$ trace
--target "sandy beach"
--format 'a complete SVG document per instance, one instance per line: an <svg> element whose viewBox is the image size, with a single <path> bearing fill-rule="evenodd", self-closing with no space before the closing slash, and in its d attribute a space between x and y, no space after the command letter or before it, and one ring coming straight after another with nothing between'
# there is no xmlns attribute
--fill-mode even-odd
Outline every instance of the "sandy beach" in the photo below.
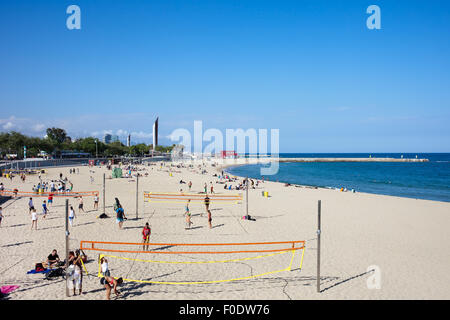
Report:
<svg viewBox="0 0 450 320"><path fill-rule="evenodd" d="M213 175L220 174L221 167L205 162L203 175L195 164L194 168L170 167L170 163L138 166L148 175L139 178L139 213L136 221L136 177L111 179L111 171L104 167L79 166L79 174L69 174L69 167L48 169L42 180L56 180L62 172L74 185L73 191L100 191L99 211L93 211L93 197L83 199L86 213L79 213L77 199L69 198L77 215L73 226L70 230L70 250L78 249L81 240L125 242L141 242L141 229L147 221L152 227L151 243L218 243L283 241L306 240L302 270L298 268L300 261L299 255L294 256L291 270L243 280L206 284L160 284L125 281L121 288L122 294L118 299L376 299L449 299L450 233L446 232L450 225L450 203L361 193L340 192L336 190L290 186L275 182L264 182L254 189L249 189L249 213L256 221L242 220L246 203L211 203L213 228L209 230L204 205L192 203L191 207L193 227L185 230L184 203L144 203L143 192L188 192L187 184L180 184L180 180L187 182L192 181L192 193L202 193L204 183L213 183L216 194L246 194L241 190L225 190ZM97 276L99 252L86 251L89 261L85 264L90 276L84 275L82 296L65 297L65 280L45 280L43 274L26 274L39 262L44 261L53 249L57 249L61 258L65 258L65 208L63 198L56 198L46 219L39 215L38 230L30 230L31 220L28 210L28 198L23 197L9 200L2 204L4 217L0 229L0 285L19 285L17 289L8 295L8 299L19 300L105 299L105 291ZM140 280L170 281L174 282L229 279L262 274L284 268L290 264L291 255L287 254L258 259L221 263L192 263L184 265L147 262L148 260L185 261L200 261L207 258L194 255L119 254L115 256L126 257L134 260L108 258L112 276ZM317 200L322 201L321 266L321 293L316 292ZM28 176L24 184L17 176L11 181L1 178L5 188L29 191L39 181L37 176ZM112 208L115 196L121 200L127 219L120 231ZM106 172L106 219L96 218L102 211L102 174ZM380 288L368 285L376 272ZM35 198L34 202L39 214L43 198ZM214 256L216 260L236 258ZM262 197L262 191L268 191L269 197Z"/></svg>

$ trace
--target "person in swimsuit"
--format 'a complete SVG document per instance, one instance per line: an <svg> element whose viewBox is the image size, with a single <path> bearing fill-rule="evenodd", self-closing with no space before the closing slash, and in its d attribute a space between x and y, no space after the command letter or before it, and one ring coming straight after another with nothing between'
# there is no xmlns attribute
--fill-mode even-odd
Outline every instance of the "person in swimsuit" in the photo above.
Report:
<svg viewBox="0 0 450 320"><path fill-rule="evenodd" d="M100 282L106 289L106 300L110 300L111 289L114 289L114 293L118 296L120 295L120 291L117 290L117 286L123 283L123 279L121 277L116 280L113 277L107 276L100 278Z"/></svg>
<svg viewBox="0 0 450 320"><path fill-rule="evenodd" d="M185 207L185 212L187 228L190 228L191 224L194 224L191 221L191 214L189 209L190 199L187 202L187 203Z"/></svg>
<svg viewBox="0 0 450 320"><path fill-rule="evenodd" d="M206 211L208 212L208 221L209 227L211 230L212 226L212 221L211 212L210 210Z"/></svg>
<svg viewBox="0 0 450 320"><path fill-rule="evenodd" d="M81 196L79 198L79 205L78 207L80 213L81 211L85 212L83 208L83 200Z"/></svg>
<svg viewBox="0 0 450 320"><path fill-rule="evenodd" d="M204 198L204 203L206 208L206 212L207 212L209 211L210 199L206 194L205 200ZM202 217L202 214L201 215Z"/></svg>

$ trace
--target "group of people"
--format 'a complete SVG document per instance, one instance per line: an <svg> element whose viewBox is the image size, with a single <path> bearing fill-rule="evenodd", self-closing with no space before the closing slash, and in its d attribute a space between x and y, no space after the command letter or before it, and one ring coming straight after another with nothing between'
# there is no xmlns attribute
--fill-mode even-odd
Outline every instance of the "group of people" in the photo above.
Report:
<svg viewBox="0 0 450 320"><path fill-rule="evenodd" d="M211 212L209 208L210 203L210 199L207 194L204 200L204 203L206 210L208 222L208 225L211 230L212 227L212 217ZM189 208L190 202L192 200L189 199L186 204L185 208L185 212L186 224L187 229L191 229L190 228L193 223L191 219L191 213ZM199 215L203 216L203 212Z"/></svg>

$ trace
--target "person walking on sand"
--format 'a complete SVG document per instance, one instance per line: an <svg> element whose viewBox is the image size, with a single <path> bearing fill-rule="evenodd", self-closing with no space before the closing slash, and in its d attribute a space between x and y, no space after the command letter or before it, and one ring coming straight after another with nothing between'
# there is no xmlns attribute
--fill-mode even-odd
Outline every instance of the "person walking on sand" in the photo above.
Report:
<svg viewBox="0 0 450 320"><path fill-rule="evenodd" d="M214 193L213 186L212 182L210 182L211 186L210 187L210 193L213 194Z"/></svg>
<svg viewBox="0 0 450 320"><path fill-rule="evenodd" d="M192 183L192 181L189 181L188 187L189 189L189 193L191 191Z"/></svg>
<svg viewBox="0 0 450 320"><path fill-rule="evenodd" d="M204 203L206 208L206 212L207 212L209 211L210 199L208 196L207 194L204 200ZM201 215L202 217L202 214Z"/></svg>
<svg viewBox="0 0 450 320"><path fill-rule="evenodd" d="M31 231L33 228L33 226L35 226L35 230L37 230L37 221L38 221L36 209L33 208L31 211L31 216L32 220Z"/></svg>
<svg viewBox="0 0 450 320"><path fill-rule="evenodd" d="M204 193L207 194L207 185L205 182L204 187Z"/></svg>
<svg viewBox="0 0 450 320"><path fill-rule="evenodd" d="M191 214L189 209L190 199L187 202L186 207L185 205L185 210L186 224L188 229L190 228L191 224L194 224L191 221Z"/></svg>
<svg viewBox="0 0 450 320"><path fill-rule="evenodd" d="M97 194L95 194L94 199L94 210L98 210L98 206L99 198Z"/></svg>
<svg viewBox="0 0 450 320"><path fill-rule="evenodd" d="M70 226L72 227L73 225L73 221L75 217L76 217L75 212L72 206L70 206L69 215L68 217Z"/></svg>
<svg viewBox="0 0 450 320"><path fill-rule="evenodd" d="M144 243L143 247L143 251L148 251L148 249L149 245L148 245L150 238L151 233L151 229L148 222L147 222L144 227L142 232L143 238L143 243Z"/></svg>
<svg viewBox="0 0 450 320"><path fill-rule="evenodd" d="M210 210L206 211L208 212L208 224L210 229L212 229L212 221L211 212Z"/></svg>
<svg viewBox="0 0 450 320"><path fill-rule="evenodd" d="M106 289L106 300L110 300L111 289L113 289L116 296L119 296L121 294L120 291L117 290L117 286L123 283L123 281L122 277L118 278L117 280L112 277L108 276L107 276L100 278L100 282Z"/></svg>

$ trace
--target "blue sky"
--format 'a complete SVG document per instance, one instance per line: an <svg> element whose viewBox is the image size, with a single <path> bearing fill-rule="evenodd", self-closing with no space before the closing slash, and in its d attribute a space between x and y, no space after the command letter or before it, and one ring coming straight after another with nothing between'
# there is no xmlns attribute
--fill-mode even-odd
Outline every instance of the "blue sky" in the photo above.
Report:
<svg viewBox="0 0 450 320"><path fill-rule="evenodd" d="M280 129L280 152L450 152L450 1L300 1L227 0L223 1L121 1L55 1L0 1L0 131L17 130L30 135L43 135L47 126L64 127L73 138L91 135L101 137L107 131L122 136L131 133L133 142L151 142L152 122L158 114L161 144L172 144L167 137L177 128L193 129L193 120L203 120L203 128L232 129ZM366 28L367 6L377 4L381 10L381 31ZM66 7L76 3L81 9L81 30L68 30Z"/></svg>

